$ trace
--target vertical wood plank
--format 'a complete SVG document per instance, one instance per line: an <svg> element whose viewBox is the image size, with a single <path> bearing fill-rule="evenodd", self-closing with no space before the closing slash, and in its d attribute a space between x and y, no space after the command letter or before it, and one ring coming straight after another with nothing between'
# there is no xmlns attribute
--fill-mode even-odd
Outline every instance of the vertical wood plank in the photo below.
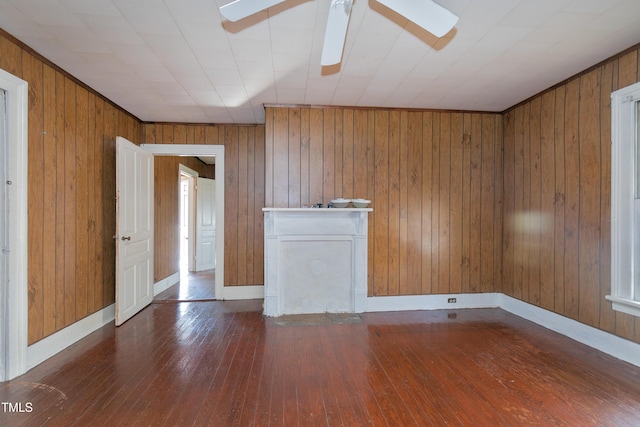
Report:
<svg viewBox="0 0 640 427"><path fill-rule="evenodd" d="M29 53L23 52L22 59L23 78L29 82L28 95L28 136L29 179L28 194L29 215L27 223L29 240L28 251L28 326L28 341L30 345L42 337L44 329L44 292L43 285L45 279L43 275L44 245L44 216L43 212L44 194L44 180L43 95L43 66L41 62L32 57Z"/></svg>
<svg viewBox="0 0 640 427"><path fill-rule="evenodd" d="M254 250L254 280L255 284L264 284L264 222L262 208L266 206L265 201L265 187L264 183L265 175L265 126L258 126L255 131L254 141L255 149L254 167L255 209Z"/></svg>
<svg viewBox="0 0 640 427"><path fill-rule="evenodd" d="M206 125L204 132L204 143L208 145L224 145L224 141L221 142L219 137L221 132L220 131L220 126L212 125ZM265 108L266 113L271 111L271 108ZM265 134L265 142L267 137ZM269 117L268 113L266 117Z"/></svg>
<svg viewBox="0 0 640 427"><path fill-rule="evenodd" d="M323 151L323 111L320 109L310 109L310 151L309 196L310 204L322 203L323 197L322 188L323 190Z"/></svg>
<svg viewBox="0 0 640 427"><path fill-rule="evenodd" d="M328 204L333 198L342 197L347 197L343 192L343 181L344 167L343 158L344 154L343 143L343 109L335 109L334 126L334 158L334 188L327 200Z"/></svg>
<svg viewBox="0 0 640 427"><path fill-rule="evenodd" d="M102 186L106 207L104 211L104 225L107 229L104 234L103 247L104 261L105 265L110 266L115 265L115 245L112 237L115 233L115 170L116 166L115 151L115 131L117 128L117 112L112 105L105 103L104 114L104 126L105 132L103 140L103 175ZM115 268L106 268L104 271L104 281L105 285L103 289L104 294L103 300L106 305L115 302Z"/></svg>
<svg viewBox="0 0 640 427"><path fill-rule="evenodd" d="M56 331L62 329L65 324L65 216L65 193L66 189L65 182L65 89L65 77L59 72L55 72L55 151L56 183L55 216L56 223L55 234L55 259L56 265L55 288L55 314L54 319Z"/></svg>
<svg viewBox="0 0 640 427"><path fill-rule="evenodd" d="M95 122L96 124L96 95L89 91L87 106L88 104L87 122L88 126L87 133L87 219L86 229L87 235L87 309L87 314L93 313L101 307L96 306L95 301L96 290L97 284L95 272L97 271L96 250L96 242L95 238L96 234L95 225L96 211L95 172L96 159L95 155L96 135Z"/></svg>
<svg viewBox="0 0 640 427"><path fill-rule="evenodd" d="M255 237L254 235L257 223L256 218L256 190L255 171L257 166L256 161L256 144L255 137L256 127L245 127L247 134L247 151L246 160L247 168L246 172L247 202L247 246L245 258L246 268L246 279L242 284L257 284L263 282L257 282L254 274L255 270L254 262L260 262L255 257Z"/></svg>
<svg viewBox="0 0 640 427"><path fill-rule="evenodd" d="M336 197L334 193L335 189L335 109L328 109L324 111L323 118L323 151L322 155L323 163L323 168L322 195L320 201L325 208L329 201Z"/></svg>
<svg viewBox="0 0 640 427"><path fill-rule="evenodd" d="M174 137L173 143L178 144L186 144L188 143L187 138L187 126L185 125L174 125L173 127L174 133L173 131Z"/></svg>
<svg viewBox="0 0 640 427"><path fill-rule="evenodd" d="M289 116L286 109L275 109L273 114L274 124L274 139L273 144L274 148L273 155L273 171L274 189L273 194L275 207L280 207L284 208L289 207L289 148ZM297 141L291 144L300 144Z"/></svg>
<svg viewBox="0 0 640 427"><path fill-rule="evenodd" d="M464 239L463 228L463 113L451 113L451 120L450 143L451 150L450 165L450 250L449 266L450 272L450 285L447 292L454 293L462 293L462 287L463 242Z"/></svg>
<svg viewBox="0 0 640 427"><path fill-rule="evenodd" d="M439 275L438 280L437 293L446 293L450 292L451 246L451 221L450 223L451 207L451 113L440 113L440 122L439 135L436 140L440 144L439 157L439 215L438 230L439 238L438 255Z"/></svg>
<svg viewBox="0 0 640 427"><path fill-rule="evenodd" d="M88 218L88 187L87 164L88 102L88 93L86 89L79 87L76 90L76 121L75 125L76 143L76 156L75 160L76 176L76 214L75 218L76 236L76 271L75 275L77 283L76 289L75 308L77 318L85 317L88 313L88 295L87 290L88 268L88 232L87 228Z"/></svg>
<svg viewBox="0 0 640 427"><path fill-rule="evenodd" d="M482 115L476 114L471 118L470 165L470 202L469 206L470 226L469 236L470 244L469 277L469 292L480 292L481 286L482 242L481 238L482 224L482 219L481 212L483 200L482 195L482 168L483 164L482 159Z"/></svg>
<svg viewBox="0 0 640 427"><path fill-rule="evenodd" d="M275 129L274 108L270 107L266 107L265 110L265 207L275 207L274 192L275 185L274 178L274 135ZM207 144L211 140L212 128L208 128L206 133L207 137Z"/></svg>
<svg viewBox="0 0 640 427"><path fill-rule="evenodd" d="M238 127L233 126L225 127L225 134L224 138L225 144L225 192L237 196L225 198L225 230L236 230L238 227L238 221L239 205L238 201L239 187L238 179L239 169L239 132ZM225 256L225 286L231 286L239 284L238 275L238 237L237 233L231 233L230 237L225 234L224 250Z"/></svg>
<svg viewBox="0 0 640 427"><path fill-rule="evenodd" d="M374 259L375 255L374 248L374 239L370 236L375 236L376 218L375 185L375 163L376 159L375 152L375 144L376 140L375 135L376 130L375 127L375 113L369 110L364 117L363 130L363 139L365 150L365 157L366 165L363 186L366 194L365 198L372 200L373 209L373 213L369 215L368 248L368 289L369 295L375 295Z"/></svg>
<svg viewBox="0 0 640 427"><path fill-rule="evenodd" d="M462 143L462 179L461 183L462 187L462 241L461 266L462 270L461 275L461 292L466 293L470 292L470 271L471 241L471 163L471 141L472 119L473 115L466 112L463 116Z"/></svg>
<svg viewBox="0 0 640 427"><path fill-rule="evenodd" d="M555 150L555 195L554 206L555 210L554 214L554 274L555 312L561 314L565 314L565 266L564 262L565 250L565 218L566 196L566 174L565 151L565 110L566 86L561 86L555 90L555 130L554 144Z"/></svg>
<svg viewBox="0 0 640 427"><path fill-rule="evenodd" d="M531 103L523 105L523 119L522 123L523 143L523 179L522 183L523 209L520 213L518 219L518 225L521 229L522 247L522 294L523 300L527 302L531 301L529 269L531 265L530 260L530 256L531 248L530 243L531 237L527 225L527 218L531 208L531 140L530 125Z"/></svg>
<svg viewBox="0 0 640 427"><path fill-rule="evenodd" d="M374 296L389 295L389 267L388 263L389 255L389 143L389 114L385 111L375 111L375 134L374 138L375 148L374 154L375 162L374 172L375 180L375 202L374 233L373 237L374 249L373 257L374 275Z"/></svg>
<svg viewBox="0 0 640 427"><path fill-rule="evenodd" d="M110 285L105 281L104 270L112 268L104 263L104 242L108 236L109 230L105 230L105 213L110 206L104 199L103 185L104 177L109 173L103 169L104 143L104 100L96 96L95 131L95 140L94 149L95 153L94 166L94 180L95 206L96 212L94 228L95 229L94 242L95 257L96 261L95 271L96 289L94 297L94 307L97 309L105 306L104 297L104 289Z"/></svg>
<svg viewBox="0 0 640 427"><path fill-rule="evenodd" d="M493 242L494 262L494 268L493 281L487 289L492 292L496 292L500 291L503 265L502 246L502 238L504 218L504 213L503 208L504 200L502 190L504 185L503 162L503 155L504 151L502 139L502 115L492 115L491 120L494 121L492 142L494 150L494 160L495 164L493 176L494 176L494 218L493 222L494 232Z"/></svg>
<svg viewBox="0 0 640 427"><path fill-rule="evenodd" d="M417 269L419 273L422 267L419 263L409 266L408 257L409 242L408 229L408 193L409 183L408 172L409 168L408 153L408 132L409 124L407 111L399 111L400 116L399 133L400 143L398 151L399 161L399 187L398 191L399 211L399 245L398 249L399 255L398 277L400 289L403 294L415 294L416 283L410 283L408 278L410 269Z"/></svg>
<svg viewBox="0 0 640 427"><path fill-rule="evenodd" d="M249 283L247 280L247 260L248 236L248 207L249 191L247 175L248 175L248 136L246 127L240 127L238 130L238 141L237 160L238 164L237 175L238 188L237 197L237 223L236 223L238 239L237 252L237 284L244 284Z"/></svg>
<svg viewBox="0 0 640 427"><path fill-rule="evenodd" d="M513 110L505 112L503 122L504 164L504 176L505 176L503 188L504 201L503 234L503 269L501 291L507 295L514 295L515 255L514 247L515 239L515 231L513 227L513 215L515 211L515 155L516 157L515 142L516 138L515 131L515 115Z"/></svg>
<svg viewBox="0 0 640 427"><path fill-rule="evenodd" d="M611 213L611 148L610 144L611 126L611 114L609 114L611 106L611 94L613 90L613 62L609 62L602 69L600 89L600 150L601 156L600 209L601 213L600 222L601 237L599 246L600 266L600 300L605 302L605 297L611 293L611 227L610 223ZM615 314L609 303L603 303L600 313L599 326L602 329L611 333L615 333Z"/></svg>
<svg viewBox="0 0 640 427"><path fill-rule="evenodd" d="M530 104L529 128L530 134L530 138L529 142L530 148L530 200L528 221L527 228L529 231L528 241L529 251L529 302L539 306L540 302L541 287L540 282L540 246L542 229L541 214L541 185L540 156L541 144L540 137L541 115L541 100L538 96Z"/></svg>
<svg viewBox="0 0 640 427"><path fill-rule="evenodd" d="M599 117L600 69L596 69L580 78L579 133L579 159L580 163L579 194L580 205L579 212L579 238L581 243L578 256L579 268L579 300L578 319L582 322L592 326L598 326L600 315L599 267L600 215L600 167L601 163L600 152L600 122L594 118Z"/></svg>
<svg viewBox="0 0 640 427"><path fill-rule="evenodd" d="M60 249L56 244L56 234L57 230L56 215L57 182L56 169L56 123L55 80L56 72L46 64L43 68L43 173L43 222L42 226L44 231L42 244L43 250L43 307L42 311L43 321L43 336L49 335L56 331L56 255Z"/></svg>
<svg viewBox="0 0 640 427"><path fill-rule="evenodd" d="M407 269L406 278L406 293L411 294L422 294L423 275L430 273L423 262L423 255L426 249L423 245L424 239L422 226L423 216L427 214L422 210L425 203L423 187L423 174L429 171L423 167L423 149L430 151L430 147L423 147L423 116L421 112L409 112L407 116L407 141L406 160L407 168L405 176L407 188L406 193L407 219L406 242L407 249L406 260Z"/></svg>
<svg viewBox="0 0 640 427"><path fill-rule="evenodd" d="M368 171L369 159L373 153L368 153L367 132L367 112L364 110L355 110L353 113L353 153L353 168L353 198L368 198L372 196L368 191L367 185L369 170Z"/></svg>
<svg viewBox="0 0 640 427"><path fill-rule="evenodd" d="M310 206L310 171L311 167L310 162L312 161L310 157L310 112L309 108L301 108L300 111L300 206Z"/></svg>
<svg viewBox="0 0 640 427"><path fill-rule="evenodd" d="M579 208L580 203L579 182L580 178L579 147L578 110L580 94L579 78L568 83L565 101L565 160L566 168L565 172L566 194L565 219L565 314L572 319L577 319L579 310Z"/></svg>
<svg viewBox="0 0 640 427"><path fill-rule="evenodd" d="M194 133L194 143L197 144L206 144L206 130L208 126L195 126Z"/></svg>
<svg viewBox="0 0 640 427"><path fill-rule="evenodd" d="M554 223L555 179L554 132L555 132L554 123L555 92L550 90L541 97L541 113L540 120L541 124L540 145L541 206L541 214L540 269L540 280L541 284L540 295L540 306L553 312L555 304L554 285L553 287L555 273L554 264L554 238L555 234Z"/></svg>
<svg viewBox="0 0 640 427"><path fill-rule="evenodd" d="M431 156L431 164L430 168L431 172L431 222L430 226L431 234L431 250L430 254L431 260L431 278L430 282L429 293L439 293L440 286L439 273L441 267L439 261L439 256L441 251L440 232L440 206L442 202L440 199L440 170L441 166L440 155L441 142L440 137L441 112L433 112L431 119L431 147L432 151Z"/></svg>
<svg viewBox="0 0 640 427"><path fill-rule="evenodd" d="M77 210L76 206L77 182L76 155L76 131L75 127L77 122L76 95L76 84L65 77L65 185L65 219L64 223L65 235L65 325L70 324L76 320L76 258L77 254L76 247L76 224Z"/></svg>
<svg viewBox="0 0 640 427"><path fill-rule="evenodd" d="M343 123L342 128L343 144L342 142L343 169L342 180L343 184L341 194L346 198L361 198L354 193L354 178L355 174L354 147L354 111L351 109L345 109L343 112Z"/></svg>
<svg viewBox="0 0 640 427"><path fill-rule="evenodd" d="M433 256L433 237L435 234L433 227L434 202L433 167L434 142L433 137L433 113L429 112L425 112L421 114L422 128L421 132L422 158L417 160L422 162L421 169L422 176L421 189L421 235L421 253L422 275L421 293L428 294L431 292L433 275L432 271L434 267Z"/></svg>
<svg viewBox="0 0 640 427"><path fill-rule="evenodd" d="M400 284L399 278L400 260L400 177L400 113L397 111L390 111L388 117L389 122L388 127L388 178L387 182L388 194L388 287L388 295L395 295L407 293L403 289L405 284Z"/></svg>
<svg viewBox="0 0 640 427"><path fill-rule="evenodd" d="M292 208L301 206L301 142L301 117L299 108L292 108L288 110L288 163L287 167L288 173L288 201L287 206Z"/></svg>

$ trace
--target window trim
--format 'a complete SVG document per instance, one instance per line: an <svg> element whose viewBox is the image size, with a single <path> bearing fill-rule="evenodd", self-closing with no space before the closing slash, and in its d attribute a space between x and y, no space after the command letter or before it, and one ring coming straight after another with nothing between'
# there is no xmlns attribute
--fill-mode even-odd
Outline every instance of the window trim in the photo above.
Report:
<svg viewBox="0 0 640 427"><path fill-rule="evenodd" d="M637 126L640 126L637 110L640 106L640 82L611 93L612 135L611 193L611 294L605 297L610 301L614 310L640 317L640 295L634 295L634 278L635 260L640 256L640 237L634 237L638 232L639 223L634 220L634 204L637 182L633 177L640 165L636 165L638 143Z"/></svg>

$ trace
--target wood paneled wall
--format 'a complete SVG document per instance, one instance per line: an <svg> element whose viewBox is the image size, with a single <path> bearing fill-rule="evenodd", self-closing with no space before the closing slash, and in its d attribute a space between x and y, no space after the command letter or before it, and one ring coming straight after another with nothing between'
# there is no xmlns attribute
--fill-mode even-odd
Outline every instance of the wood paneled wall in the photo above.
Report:
<svg viewBox="0 0 640 427"><path fill-rule="evenodd" d="M115 137L120 135L134 141L140 138L141 128L138 120L71 78L0 30L0 67L29 83L28 138L29 177L28 194L28 299L28 342L31 344L114 302L115 248L112 237L115 232Z"/></svg>
<svg viewBox="0 0 640 427"><path fill-rule="evenodd" d="M167 144L205 144L225 146L225 248L225 286L248 285L260 285L264 283L264 236L262 208L264 207L264 170L265 164L264 125L251 126L203 125L193 124L143 124L144 143ZM177 243L173 254L170 250L165 255L166 259L155 258L155 262L173 265L178 248Z"/></svg>
<svg viewBox="0 0 640 427"><path fill-rule="evenodd" d="M206 164L194 157L155 156L154 161L154 198L155 202L154 211L154 280L157 282L179 271L180 267L180 213L179 209L180 203L179 168L182 164L197 172L201 178L215 178L212 166Z"/></svg>
<svg viewBox="0 0 640 427"><path fill-rule="evenodd" d="M501 115L496 114L345 108L321 108L268 106L266 110L266 205L270 207L299 207L313 203L326 203L337 197L372 199L369 227L369 296L474 292L492 292L498 289L501 276L502 208Z"/></svg>
<svg viewBox="0 0 640 427"><path fill-rule="evenodd" d="M640 81L639 67L640 54L637 48L606 62L504 113L504 194L503 293L626 338L640 342L640 319L614 311L605 297L610 291L611 114L610 97L612 91Z"/></svg>

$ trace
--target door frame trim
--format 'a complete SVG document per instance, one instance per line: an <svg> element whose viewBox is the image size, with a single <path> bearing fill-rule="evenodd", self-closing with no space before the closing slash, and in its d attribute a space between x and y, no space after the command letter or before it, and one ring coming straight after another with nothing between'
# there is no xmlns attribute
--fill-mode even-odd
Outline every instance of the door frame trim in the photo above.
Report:
<svg viewBox="0 0 640 427"><path fill-rule="evenodd" d="M8 215L10 248L9 257L8 285L0 283L2 296L0 315L0 334L3 350L0 355L4 369L0 369L0 381L5 381L27 372L28 322L28 185L28 83L0 68L0 88L6 92L7 106L7 131L8 139L6 148L8 152L7 174L11 185L7 185L8 197L11 208Z"/></svg>
<svg viewBox="0 0 640 427"><path fill-rule="evenodd" d="M140 147L158 156L181 156L185 157L204 156L216 156L215 176L216 184L216 222L219 224L224 224L224 205L225 201L224 192L224 179L225 175L224 160L225 149L224 145L184 144L141 144ZM215 276L215 293L216 299L225 299L224 294L224 226L216 228L216 256L217 258Z"/></svg>

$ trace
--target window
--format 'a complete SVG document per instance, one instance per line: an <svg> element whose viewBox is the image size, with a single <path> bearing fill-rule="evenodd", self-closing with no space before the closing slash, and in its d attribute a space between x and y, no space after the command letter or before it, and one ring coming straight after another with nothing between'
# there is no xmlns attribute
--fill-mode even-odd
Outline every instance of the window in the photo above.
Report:
<svg viewBox="0 0 640 427"><path fill-rule="evenodd" d="M640 317L640 82L612 93L612 174L611 241L612 247L611 295L605 297L612 302L613 309Z"/></svg>

